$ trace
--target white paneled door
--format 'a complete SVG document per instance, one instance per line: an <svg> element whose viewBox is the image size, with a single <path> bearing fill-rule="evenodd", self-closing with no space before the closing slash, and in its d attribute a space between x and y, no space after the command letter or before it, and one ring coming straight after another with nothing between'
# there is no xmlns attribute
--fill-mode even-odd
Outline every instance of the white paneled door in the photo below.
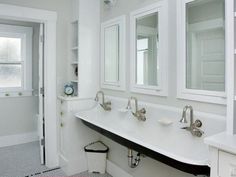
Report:
<svg viewBox="0 0 236 177"><path fill-rule="evenodd" d="M189 54L188 54L192 61L188 63L191 67L190 66L188 72L189 76L188 82L190 83L191 88L195 88L201 90L221 91L225 91L225 50L224 46L225 44L225 40L224 29L218 26L206 29L199 24L203 23L199 23L197 27L197 25L193 26L199 28L194 28L194 31L190 32L191 41L188 41L191 49Z"/></svg>

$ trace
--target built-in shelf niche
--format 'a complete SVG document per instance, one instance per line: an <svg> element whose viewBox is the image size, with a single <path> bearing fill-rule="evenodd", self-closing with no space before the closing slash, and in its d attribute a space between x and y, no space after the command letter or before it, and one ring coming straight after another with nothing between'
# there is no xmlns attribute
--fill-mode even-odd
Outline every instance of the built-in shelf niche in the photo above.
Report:
<svg viewBox="0 0 236 177"><path fill-rule="evenodd" d="M78 72L79 57L79 38L78 40L79 32L79 24L78 20L75 20L71 22L71 51L70 49L71 54L71 58L70 65L71 63L70 70L70 81L71 83L74 87L75 93L74 91L74 96L78 96L78 83L79 85L78 73L76 75L76 67Z"/></svg>
<svg viewBox="0 0 236 177"><path fill-rule="evenodd" d="M72 27L72 50L78 50L78 20L76 20L71 23Z"/></svg>

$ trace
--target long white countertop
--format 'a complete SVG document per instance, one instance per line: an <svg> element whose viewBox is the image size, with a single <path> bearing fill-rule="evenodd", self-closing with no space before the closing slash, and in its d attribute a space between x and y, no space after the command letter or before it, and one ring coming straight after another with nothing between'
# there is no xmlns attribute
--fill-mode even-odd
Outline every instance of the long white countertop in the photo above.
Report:
<svg viewBox="0 0 236 177"><path fill-rule="evenodd" d="M218 149L222 149L221 150L235 154L236 154L236 135L230 135L225 132L221 133L205 138L205 143Z"/></svg>
<svg viewBox="0 0 236 177"><path fill-rule="evenodd" d="M181 129L183 125L179 123L179 118L176 119L175 114L177 113L170 113L166 114L170 120L171 118L174 124L167 126L161 125L158 121L158 117L166 113L160 110L158 116L154 118L149 118L154 115L150 109L149 113L151 111L150 116L147 112L147 121L145 122L138 121L136 118L134 118L130 112L126 113L122 113L115 109L110 112L106 112L99 106L97 106L91 110L81 111L75 114L76 117L115 134L149 149L173 159L187 164L203 166L209 166L209 154L207 146L203 141L206 135L200 138L191 136L191 133L185 130Z"/></svg>

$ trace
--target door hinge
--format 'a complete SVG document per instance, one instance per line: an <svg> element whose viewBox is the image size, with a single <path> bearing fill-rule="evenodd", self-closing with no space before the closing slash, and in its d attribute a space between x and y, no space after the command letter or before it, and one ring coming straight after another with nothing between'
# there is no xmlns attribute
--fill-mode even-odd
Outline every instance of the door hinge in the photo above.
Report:
<svg viewBox="0 0 236 177"><path fill-rule="evenodd" d="M45 138L41 139L41 143L40 141L41 146L45 146Z"/></svg>
<svg viewBox="0 0 236 177"><path fill-rule="evenodd" d="M44 88L42 88L44 87L40 88L40 94L44 96Z"/></svg>

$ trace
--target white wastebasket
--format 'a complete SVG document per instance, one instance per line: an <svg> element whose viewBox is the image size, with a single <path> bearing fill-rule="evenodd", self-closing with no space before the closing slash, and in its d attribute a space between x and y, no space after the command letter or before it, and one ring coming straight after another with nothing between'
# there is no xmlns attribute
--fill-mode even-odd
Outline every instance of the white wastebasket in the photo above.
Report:
<svg viewBox="0 0 236 177"><path fill-rule="evenodd" d="M105 174L106 170L106 164L107 154L109 150L109 148L103 143L99 141L90 144L84 147L84 149L87 155L88 167L88 172L91 173L96 173Z"/></svg>

